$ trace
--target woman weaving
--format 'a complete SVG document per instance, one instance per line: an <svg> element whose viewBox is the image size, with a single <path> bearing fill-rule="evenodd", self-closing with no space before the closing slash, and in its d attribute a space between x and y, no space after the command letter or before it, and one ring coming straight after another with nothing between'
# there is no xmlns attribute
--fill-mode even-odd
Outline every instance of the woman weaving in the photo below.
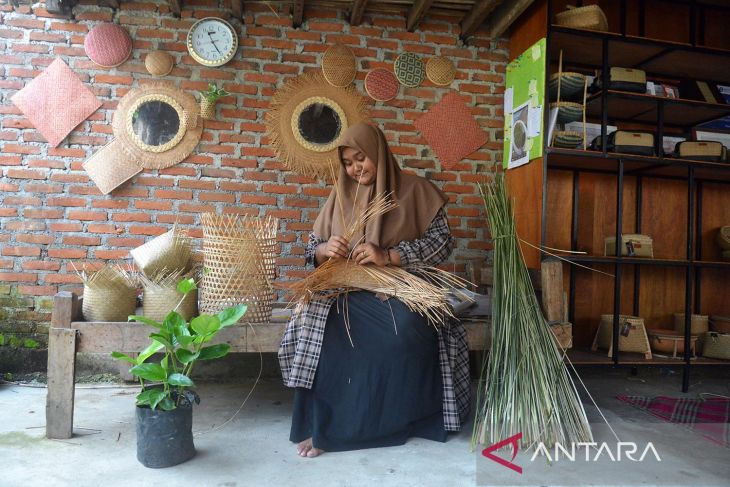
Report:
<svg viewBox="0 0 730 487"><path fill-rule="evenodd" d="M369 291L352 291L338 298L322 296L298 305L288 325L279 350L279 359L286 386L296 387L290 440L297 443L298 455L314 458L324 451L341 451L404 444L409 437L420 437L444 442L448 431L458 431L468 410L470 387L465 329L458 323L451 322L435 327L396 298L385 299ZM305 253L306 262L317 266L330 259L350 259L361 265L406 267L414 264L437 265L448 258L454 245L443 207L448 198L430 182L420 177L402 173L388 146L384 135L378 128L362 123L349 127L343 135L338 150L341 164L336 185L315 222ZM375 196L391 193L397 207L375 218L348 241L342 236L357 211L362 212Z"/></svg>

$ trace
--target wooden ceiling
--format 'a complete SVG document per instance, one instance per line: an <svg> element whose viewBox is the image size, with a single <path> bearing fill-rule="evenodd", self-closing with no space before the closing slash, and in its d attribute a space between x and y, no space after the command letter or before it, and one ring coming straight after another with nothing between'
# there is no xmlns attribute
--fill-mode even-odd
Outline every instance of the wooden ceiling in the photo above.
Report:
<svg viewBox="0 0 730 487"><path fill-rule="evenodd" d="M351 25L360 25L365 15L372 13L401 14L407 16L407 30L415 31L420 23L433 15L450 18L460 25L461 39L466 40L482 27L492 38L501 37L513 22L534 0L231 0L231 9L226 8L227 14L240 19L245 15L246 6L258 3L267 4L278 11L290 11L294 27L299 27L305 20L305 7L314 7L331 8L344 11ZM73 18L73 8L80 0L47 0L46 7L49 12ZM184 6L184 0L168 0L171 12L179 16ZM114 8L119 8L119 0L107 0L97 3ZM10 0L16 6L20 0Z"/></svg>

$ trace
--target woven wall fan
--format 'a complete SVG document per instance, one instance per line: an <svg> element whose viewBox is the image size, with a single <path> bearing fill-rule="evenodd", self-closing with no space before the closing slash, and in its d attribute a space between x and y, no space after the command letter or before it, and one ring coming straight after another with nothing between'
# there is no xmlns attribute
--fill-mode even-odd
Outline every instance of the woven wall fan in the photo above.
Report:
<svg viewBox="0 0 730 487"><path fill-rule="evenodd" d="M369 120L366 100L358 93L354 87L342 88L331 86L321 73L313 72L287 80L272 98L270 108L266 116L267 132L271 145L284 165L289 169L303 175L326 179L330 176L329 162L337 162L337 142L344 131L351 125L357 122Z"/></svg>

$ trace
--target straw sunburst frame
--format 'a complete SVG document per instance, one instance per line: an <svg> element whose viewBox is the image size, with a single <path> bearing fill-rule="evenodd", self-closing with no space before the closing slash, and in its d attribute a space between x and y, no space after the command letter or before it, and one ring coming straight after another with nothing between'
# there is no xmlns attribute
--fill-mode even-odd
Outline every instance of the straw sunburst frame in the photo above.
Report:
<svg viewBox="0 0 730 487"><path fill-rule="evenodd" d="M269 110L266 115L267 133L271 145L286 168L305 176L327 179L330 175L329 162L337 159L336 149L338 140L347 127L358 122L369 121L369 117L366 99L359 94L354 86L340 88L329 85L321 73L311 72L287 80L272 98ZM328 113L335 118L333 131L326 140L309 141L298 129L301 121L300 117L309 107L328 108Z"/></svg>

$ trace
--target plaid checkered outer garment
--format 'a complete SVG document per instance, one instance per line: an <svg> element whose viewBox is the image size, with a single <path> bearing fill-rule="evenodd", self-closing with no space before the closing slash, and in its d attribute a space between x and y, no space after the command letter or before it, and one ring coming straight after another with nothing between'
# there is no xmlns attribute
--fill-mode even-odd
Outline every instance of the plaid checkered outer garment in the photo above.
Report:
<svg viewBox="0 0 730 487"><path fill-rule="evenodd" d="M336 297L318 298L314 297L308 304L298 303L282 339L278 354L284 382L288 387L312 387L319 360L327 318ZM459 431L469 411L470 393L468 346L464 326L457 320L450 320L438 328L440 368L443 386L443 406L444 426L446 431ZM399 252L402 268L417 263L435 266L446 260L451 253L454 241L449 229L445 211L441 208L422 238L411 241L405 241L394 247ZM315 247L324 242L311 233L305 253L306 262L315 266Z"/></svg>

